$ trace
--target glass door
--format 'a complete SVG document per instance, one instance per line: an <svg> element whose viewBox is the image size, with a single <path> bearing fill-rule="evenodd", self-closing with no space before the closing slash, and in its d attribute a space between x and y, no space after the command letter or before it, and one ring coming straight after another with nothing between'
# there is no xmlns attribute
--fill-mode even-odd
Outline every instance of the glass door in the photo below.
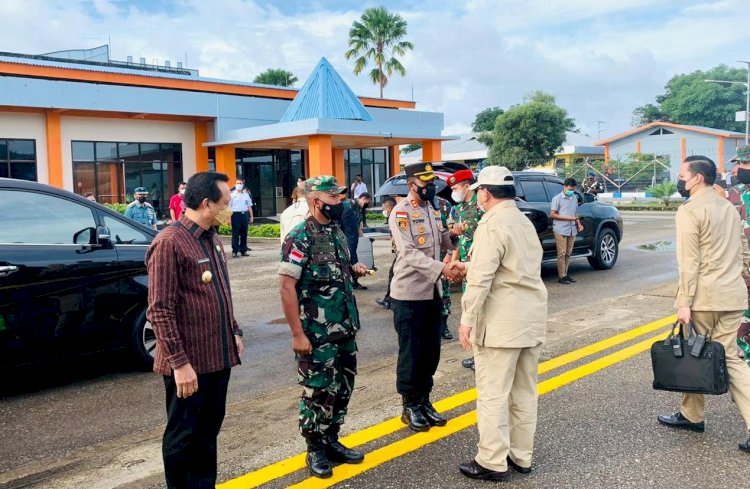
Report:
<svg viewBox="0 0 750 489"><path fill-rule="evenodd" d="M242 164L243 169L242 174L245 180L245 184L251 193L253 200L256 217L266 217L276 215L275 196L276 181L273 161L272 161L251 162Z"/></svg>

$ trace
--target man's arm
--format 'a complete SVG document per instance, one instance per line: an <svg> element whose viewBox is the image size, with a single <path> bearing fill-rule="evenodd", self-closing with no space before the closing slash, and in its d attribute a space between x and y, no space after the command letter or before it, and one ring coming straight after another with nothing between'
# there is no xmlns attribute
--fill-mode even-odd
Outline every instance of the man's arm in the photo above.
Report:
<svg viewBox="0 0 750 489"><path fill-rule="evenodd" d="M676 253L679 273L678 288L675 304L679 308L683 307L690 308L696 291L700 261L699 226L694 215L682 206L676 213Z"/></svg>
<svg viewBox="0 0 750 489"><path fill-rule="evenodd" d="M176 221L177 218L175 216L175 211L171 206L169 210L170 212L170 216L172 221Z"/></svg>
<svg viewBox="0 0 750 489"><path fill-rule="evenodd" d="M554 220L565 221L575 221L576 219L575 217L563 216L559 214L561 204L560 201L561 199L558 193L552 200L551 203L550 218Z"/></svg>
<svg viewBox="0 0 750 489"><path fill-rule="evenodd" d="M312 350L312 346L303 329L300 317L300 311L296 286L297 282L302 275L303 271L309 260L307 241L298 235L296 231L291 231L285 240L281 252L281 262L279 266L280 292L283 312L289 325L292 336L292 347L294 352L298 354L309 354Z"/></svg>

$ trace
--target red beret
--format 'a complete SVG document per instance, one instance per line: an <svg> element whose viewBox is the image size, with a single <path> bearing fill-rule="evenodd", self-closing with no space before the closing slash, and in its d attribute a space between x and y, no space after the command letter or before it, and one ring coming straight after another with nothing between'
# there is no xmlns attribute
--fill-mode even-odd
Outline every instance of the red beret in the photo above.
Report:
<svg viewBox="0 0 750 489"><path fill-rule="evenodd" d="M458 183L466 181L471 182L474 178L473 171L466 169L460 170L456 172L447 179L448 186L452 186Z"/></svg>

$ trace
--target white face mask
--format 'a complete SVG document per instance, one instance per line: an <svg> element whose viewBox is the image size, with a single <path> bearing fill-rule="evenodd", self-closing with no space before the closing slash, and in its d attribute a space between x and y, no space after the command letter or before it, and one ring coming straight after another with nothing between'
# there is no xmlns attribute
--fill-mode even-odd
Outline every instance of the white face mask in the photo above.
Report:
<svg viewBox="0 0 750 489"><path fill-rule="evenodd" d="M179 193L180 195L184 195L185 193L185 189L179 189Z"/></svg>
<svg viewBox="0 0 750 489"><path fill-rule="evenodd" d="M297 186L299 190L304 190L305 184L305 182L303 181L301 181L297 183Z"/></svg>
<svg viewBox="0 0 750 489"><path fill-rule="evenodd" d="M242 183L239 183L235 185L236 190L241 191L243 190L244 186Z"/></svg>
<svg viewBox="0 0 750 489"><path fill-rule="evenodd" d="M388 218L389 216L389 215L388 211L384 210L383 209L382 213L385 218Z"/></svg>
<svg viewBox="0 0 750 489"><path fill-rule="evenodd" d="M451 197L454 202L459 203L464 201L465 196L464 192L459 190L460 191L454 191L451 193Z"/></svg>

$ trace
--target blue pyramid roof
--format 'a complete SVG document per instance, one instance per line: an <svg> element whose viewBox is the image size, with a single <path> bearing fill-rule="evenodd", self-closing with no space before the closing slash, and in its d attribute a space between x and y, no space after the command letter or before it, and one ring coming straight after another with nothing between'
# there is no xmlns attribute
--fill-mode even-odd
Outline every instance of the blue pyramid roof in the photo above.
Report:
<svg viewBox="0 0 750 489"><path fill-rule="evenodd" d="M281 123L310 119L337 119L370 121L374 120L367 110L329 62L325 58L321 59L280 120Z"/></svg>

